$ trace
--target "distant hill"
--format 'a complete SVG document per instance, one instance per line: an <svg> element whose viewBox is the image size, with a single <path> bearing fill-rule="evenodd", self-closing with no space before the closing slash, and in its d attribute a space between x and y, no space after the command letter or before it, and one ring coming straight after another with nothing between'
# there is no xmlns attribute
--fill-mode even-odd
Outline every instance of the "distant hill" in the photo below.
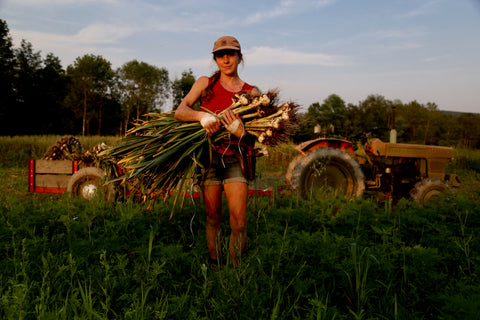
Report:
<svg viewBox="0 0 480 320"><path fill-rule="evenodd" d="M457 117L461 116L463 114L467 114L467 113L471 114L480 115L480 113L465 112L453 111L440 110L441 113L447 115L451 115Z"/></svg>

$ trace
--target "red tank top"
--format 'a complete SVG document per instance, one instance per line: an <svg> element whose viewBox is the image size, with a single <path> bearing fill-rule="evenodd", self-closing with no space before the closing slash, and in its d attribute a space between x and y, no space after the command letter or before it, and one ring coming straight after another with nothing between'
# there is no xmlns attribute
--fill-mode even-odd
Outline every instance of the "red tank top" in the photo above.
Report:
<svg viewBox="0 0 480 320"><path fill-rule="evenodd" d="M246 83L242 87L241 91L237 92L231 92L227 90L221 85L219 81L216 82L213 88L213 92L212 99L208 101L202 101L202 106L207 109L215 113L219 113L225 109L233 103L232 100L236 94L247 93L251 92L254 87ZM208 83L211 84L211 78Z"/></svg>
<svg viewBox="0 0 480 320"><path fill-rule="evenodd" d="M202 101L202 107L203 107L215 113L219 113L225 109L233 103L232 99L234 98L235 94L248 93L252 91L254 87L246 83L242 87L241 91L237 92L231 92L227 90L217 81L213 88L213 92L212 99L208 101ZM225 155L231 155L235 154L235 145L238 145L240 143L253 146L254 140L248 138L248 136L240 142L237 138L232 135L231 139L223 142L221 145L216 146L215 145L213 149L218 153ZM209 86L211 82L211 79L209 79Z"/></svg>

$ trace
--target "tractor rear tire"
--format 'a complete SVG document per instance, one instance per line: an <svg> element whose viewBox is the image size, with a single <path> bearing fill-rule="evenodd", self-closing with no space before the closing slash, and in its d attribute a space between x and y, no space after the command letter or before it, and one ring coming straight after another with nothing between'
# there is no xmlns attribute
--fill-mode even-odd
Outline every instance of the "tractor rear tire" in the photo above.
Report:
<svg viewBox="0 0 480 320"><path fill-rule="evenodd" d="M104 192L106 201L112 201L114 198L114 189L113 185L109 184L104 184L105 176L104 171L98 168L94 167L87 167L79 170L72 175L68 182L67 188L67 192L68 192L76 196L79 196L87 200L90 200L98 196L100 192Z"/></svg>
<svg viewBox="0 0 480 320"><path fill-rule="evenodd" d="M301 198L308 200L313 200L328 195L340 195L348 199L361 197L365 190L365 178L358 162L347 153L339 149L327 148L319 148L305 155L296 165L293 170L292 177L292 187Z"/></svg>
<svg viewBox="0 0 480 320"><path fill-rule="evenodd" d="M293 172L298 163L302 160L304 156L303 154L300 154L298 155L292 159L289 164L286 172L285 179L287 185L291 185L292 184L292 180Z"/></svg>
<svg viewBox="0 0 480 320"><path fill-rule="evenodd" d="M415 184L414 188L410 191L410 195L413 201L421 206L426 205L430 202L431 199L441 193L449 191L449 189L447 185L439 179L435 178L425 178Z"/></svg>

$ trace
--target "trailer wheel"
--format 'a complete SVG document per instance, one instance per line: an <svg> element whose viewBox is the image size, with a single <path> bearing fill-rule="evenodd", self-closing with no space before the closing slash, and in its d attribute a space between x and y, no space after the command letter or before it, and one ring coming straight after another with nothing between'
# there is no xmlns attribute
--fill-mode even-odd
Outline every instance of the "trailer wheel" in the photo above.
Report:
<svg viewBox="0 0 480 320"><path fill-rule="evenodd" d="M325 193L335 195L341 195L347 198L356 198L362 196L365 190L364 175L357 161L347 153L339 149L327 148L319 148L307 154L298 162L293 170L292 179L292 188L296 190L298 195L305 199L314 199L324 195Z"/></svg>
<svg viewBox="0 0 480 320"><path fill-rule="evenodd" d="M410 192L410 196L414 202L420 205L425 205L429 203L431 199L441 193L449 191L449 189L446 184L439 179L435 178L426 178L416 183L414 187Z"/></svg>
<svg viewBox="0 0 480 320"><path fill-rule="evenodd" d="M104 192L106 201L110 201L114 199L114 190L113 186L109 184L105 185L104 182L105 176L104 171L100 169L95 167L86 167L74 173L71 177L68 182L67 188L67 192L85 199L90 200L97 196L99 192Z"/></svg>

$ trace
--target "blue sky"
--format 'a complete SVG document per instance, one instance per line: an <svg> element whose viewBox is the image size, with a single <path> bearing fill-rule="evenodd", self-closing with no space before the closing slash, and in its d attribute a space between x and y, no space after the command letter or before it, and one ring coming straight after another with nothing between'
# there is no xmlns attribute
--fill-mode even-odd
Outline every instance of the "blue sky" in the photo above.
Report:
<svg viewBox="0 0 480 320"><path fill-rule="evenodd" d="M401 100L404 104L414 100L424 104L431 102L436 103L439 109L466 112L480 112L480 0L249 0L237 1L215 0L0 0L0 17L7 22L15 47L24 39L30 42L35 50L41 51L43 57L50 52L61 59L64 69L83 54L98 54L110 61L115 69L133 59L168 69L171 79L181 76L181 72L191 68L195 76L210 75L216 69L210 54L214 40L223 35L233 35L240 41L246 64L240 68L240 78L264 90L279 88L282 100L292 100L306 108L314 102L322 102L331 94L337 94L347 103L357 104L372 94L378 94L389 100Z"/></svg>

